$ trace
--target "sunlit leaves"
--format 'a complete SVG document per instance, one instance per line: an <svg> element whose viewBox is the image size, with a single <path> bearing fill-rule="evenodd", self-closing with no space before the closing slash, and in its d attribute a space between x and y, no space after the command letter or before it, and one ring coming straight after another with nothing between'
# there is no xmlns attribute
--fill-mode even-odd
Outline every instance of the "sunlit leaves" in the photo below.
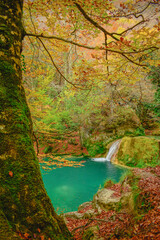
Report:
<svg viewBox="0 0 160 240"><path fill-rule="evenodd" d="M80 43L84 45L93 46L98 46L93 51L80 48L71 45L63 41L43 39L44 43L62 74L70 80L75 86L69 85L59 74L51 64L50 59L39 41L31 37L25 41L25 59L26 71L24 80L28 99L36 126L36 129L55 130L59 131L74 130L86 123L91 114L100 111L100 106L103 106L113 100L112 91L119 90L126 96L125 92L120 89L128 89L138 81L144 79L148 71L148 65L159 65L158 61L154 57L150 58L150 53L155 51L159 46L159 24L156 7L152 6L146 1L138 0L127 1L77 0L43 1L39 0L31 1L27 0L25 6L25 26L28 31L46 35L54 35ZM77 7L77 2L90 18L102 27L103 31L97 27L82 14ZM145 9L151 12L151 22ZM83 94L76 86L86 89ZM106 43L104 36L104 31L108 31ZM30 51L32 48L33 56Z"/></svg>
<svg viewBox="0 0 160 240"><path fill-rule="evenodd" d="M42 155L38 157L41 159L40 162L41 163L43 164L42 168L47 171L50 170L55 169L53 168L69 167L80 167L84 165L82 164L86 161L75 161L71 160L61 157L57 156L56 158L56 156L52 157L50 155L50 158L46 160L45 161L44 156L47 157L45 156L47 155Z"/></svg>

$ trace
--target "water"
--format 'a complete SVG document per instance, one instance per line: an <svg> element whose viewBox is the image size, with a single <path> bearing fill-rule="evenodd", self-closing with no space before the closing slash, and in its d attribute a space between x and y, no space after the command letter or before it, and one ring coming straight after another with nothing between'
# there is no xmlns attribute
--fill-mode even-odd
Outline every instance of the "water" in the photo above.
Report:
<svg viewBox="0 0 160 240"><path fill-rule="evenodd" d="M94 158L91 160L99 162L111 161L111 159L114 154L118 148L118 146L120 142L120 140L115 141L113 144L112 144L106 157L107 158Z"/></svg>
<svg viewBox="0 0 160 240"><path fill-rule="evenodd" d="M82 160L86 160L83 166L77 168L71 167L67 167L57 168L46 172L46 171L41 168L42 176L44 183L45 187L55 209L58 213L76 211L79 205L87 201L91 201L93 198L93 196L104 183L106 179L111 179L118 182L123 173L126 172L126 169L116 166L109 162L95 162L91 159L81 158L72 158L71 160L81 161Z"/></svg>
<svg viewBox="0 0 160 240"><path fill-rule="evenodd" d="M106 160L109 161L110 161L112 157L116 151L118 147L120 140L118 140L114 142L111 146L107 155Z"/></svg>

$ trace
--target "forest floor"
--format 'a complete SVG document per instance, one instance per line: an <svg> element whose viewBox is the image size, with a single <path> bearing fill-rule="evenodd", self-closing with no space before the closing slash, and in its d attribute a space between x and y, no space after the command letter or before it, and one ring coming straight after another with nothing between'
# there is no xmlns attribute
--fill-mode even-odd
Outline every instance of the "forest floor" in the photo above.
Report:
<svg viewBox="0 0 160 240"><path fill-rule="evenodd" d="M45 153L50 153L53 155L68 155L77 156L88 155L87 149L86 148L81 146L81 144L79 134L78 132L67 132L64 134L59 135L56 132L49 135L50 134L41 133L37 134L38 138L37 136L38 143L39 141L38 148L39 156L43 155L43 157ZM34 143L35 151L37 152L36 140Z"/></svg>
<svg viewBox="0 0 160 240"><path fill-rule="evenodd" d="M138 184L136 189L135 187L134 204L134 211L128 211L124 209L112 210L102 210L100 214L93 215L89 218L77 219L70 217L66 217L67 226L74 237L74 239L80 240L83 239L87 240L91 239L98 240L105 240L109 239L113 240L118 239L129 240L127 239L138 240L156 240L160 239L160 166L152 168L150 167L142 169L136 169L132 170L134 177L131 181L136 181L136 176L138 179ZM112 188L115 192L113 197L120 197L121 195L122 185L119 183L112 185ZM83 213L94 208L91 202L90 206L85 207L77 213Z"/></svg>

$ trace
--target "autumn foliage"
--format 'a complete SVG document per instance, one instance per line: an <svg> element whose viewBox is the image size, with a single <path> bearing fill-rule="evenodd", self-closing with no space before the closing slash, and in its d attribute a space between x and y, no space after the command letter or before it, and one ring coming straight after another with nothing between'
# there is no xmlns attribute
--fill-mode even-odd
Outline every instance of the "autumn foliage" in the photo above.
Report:
<svg viewBox="0 0 160 240"><path fill-rule="evenodd" d="M120 208L118 212L114 211L103 211L99 214L88 219L78 219L67 218L67 225L69 229L74 235L75 239L84 239L84 234L88 228L95 226L94 231L94 236L98 239L134 239L132 240L159 239L160 237L159 227L160 225L160 211L159 207L160 197L160 166L153 168L146 168L141 170L137 169L133 170L134 175L133 182L137 176L139 178L137 192L137 197L135 201L135 209L132 214ZM116 192L118 197L122 189L120 184L117 184L112 187ZM86 208L80 211L81 213L93 208L92 204Z"/></svg>

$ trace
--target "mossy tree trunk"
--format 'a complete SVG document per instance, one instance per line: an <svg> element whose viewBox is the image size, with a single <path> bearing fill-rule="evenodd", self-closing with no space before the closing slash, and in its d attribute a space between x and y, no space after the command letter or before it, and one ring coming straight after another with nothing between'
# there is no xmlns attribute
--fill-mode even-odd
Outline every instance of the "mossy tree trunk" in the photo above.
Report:
<svg viewBox="0 0 160 240"><path fill-rule="evenodd" d="M21 239L22 235L26 237L25 239L44 239L56 239L71 239L70 234L63 221L55 212L45 190L40 172L39 165L34 150L32 140L33 133L32 130L32 124L29 110L26 102L24 90L22 84L22 74L20 61L23 35L23 28L21 20L23 0L1 0L0 5L0 182L0 240Z"/></svg>

